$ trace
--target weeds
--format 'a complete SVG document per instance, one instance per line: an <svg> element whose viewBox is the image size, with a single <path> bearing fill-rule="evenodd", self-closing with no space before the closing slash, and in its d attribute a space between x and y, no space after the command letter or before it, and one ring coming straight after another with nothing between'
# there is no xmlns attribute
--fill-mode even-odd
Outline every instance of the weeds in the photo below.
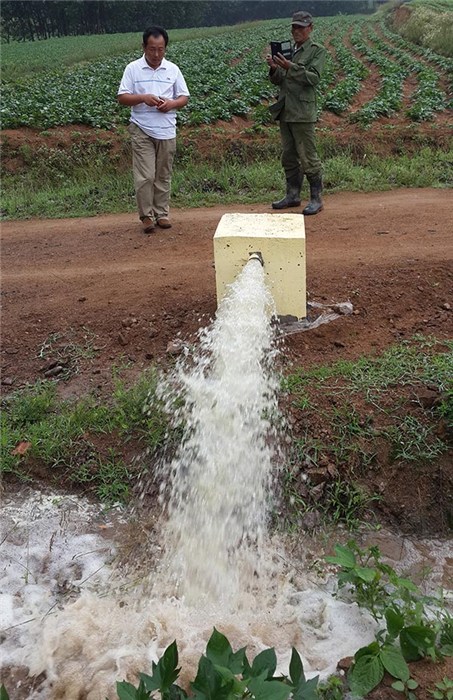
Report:
<svg viewBox="0 0 453 700"><path fill-rule="evenodd" d="M260 700L285 700L289 698L309 700L316 700L316 692L318 677L308 680L305 677L302 661L297 651L293 647L289 669L289 676L275 676L277 660L274 648L267 649L258 654L251 664L247 659L245 646L234 653L227 638L215 628L207 644L206 653L200 657L196 678L190 682L191 696L201 700L215 699L230 700L245 698ZM188 693L175 683L179 675L177 645L175 640L165 651L158 663L152 663L152 675L140 673L140 682L138 688L125 681L117 683L117 692L120 700L146 700L156 697L155 692L164 700L181 700L189 697Z"/></svg>
<svg viewBox="0 0 453 700"><path fill-rule="evenodd" d="M445 676L440 682L435 684L435 690L429 690L434 700L453 700L453 680Z"/></svg>
<svg viewBox="0 0 453 700"><path fill-rule="evenodd" d="M321 700L344 700L345 694L345 683L343 679L334 675L329 677L326 681L320 682L317 688L317 697Z"/></svg>
<svg viewBox="0 0 453 700"><path fill-rule="evenodd" d="M417 380L423 383L435 383L441 391L451 384L453 373L453 341L439 341L434 338L417 335L413 339L390 347L378 357L363 357L354 362L341 360L329 366L316 367L309 370L302 370L286 377L285 388L291 391L299 387L305 386L315 380L322 383L339 378L347 379L351 390L365 392L368 398L378 398L381 392L396 385L414 384ZM441 351L436 353L438 347Z"/></svg>
<svg viewBox="0 0 453 700"><path fill-rule="evenodd" d="M440 414L444 417L446 421L449 428L453 430L453 388L446 391L442 399L439 409Z"/></svg>
<svg viewBox="0 0 453 700"><path fill-rule="evenodd" d="M355 361L342 361L329 365L293 372L283 380L282 389L287 393L291 408L302 425L302 436L292 441L288 453L288 463L283 475L283 492L287 505L285 516L289 527L302 523L343 523L352 530L369 517L371 503L380 499L376 493L368 493L361 485L361 477L371 470L390 464L408 463L421 470L449 451L453 412L452 407L453 343L419 335L410 340L391 347L377 357L362 357ZM432 403L426 405L419 398L426 389L433 398ZM442 427L442 421L446 422L447 430Z"/></svg>
<svg viewBox="0 0 453 700"><path fill-rule="evenodd" d="M21 429L28 425L38 423L46 419L51 412L55 409L56 401L56 385L49 381L38 381L34 386L27 386L24 390L14 393L4 400L4 405L7 409L9 414L9 426L13 429Z"/></svg>
<svg viewBox="0 0 453 700"><path fill-rule="evenodd" d="M42 178L41 158L21 173L4 173L2 210L6 219L20 219L32 217L45 217L52 218L86 216L135 210L136 206L130 168L130 158L123 155L119 159L101 149L95 158L88 158L82 162L75 161L62 179L59 167L45 164L48 177ZM191 161L176 168L172 182L172 200L175 207L192 207L232 203L256 203L270 200L278 195L283 184L276 183L275 174L276 158L263 157L253 148L245 163L243 153L233 154L218 153L217 163ZM345 155L328 157L325 162L325 181L327 191L381 191L389 188L389 181L394 186L448 186L445 176L448 154L436 149L425 148L409 156L403 155L385 159L370 157L357 166L352 156Z"/></svg>
<svg viewBox="0 0 453 700"><path fill-rule="evenodd" d="M47 361L43 369L45 377L57 377L60 379L68 379L75 374L79 373L82 360L92 359L99 349L94 345L95 335L85 328L82 328L82 339L73 329L69 329L65 334L57 333L53 333L42 343L38 353L38 357Z"/></svg>
<svg viewBox="0 0 453 700"><path fill-rule="evenodd" d="M290 529L306 521L314 525L342 523L352 530L371 518L371 507L380 497L362 486L362 475L378 466L385 445L390 463L408 462L417 468L432 462L449 449L448 438L436 430L438 420L451 425L453 413L451 379L453 375L451 342L441 346L436 340L419 336L412 342L392 347L380 356L293 372L283 382L292 410L300 414L299 437L289 436L288 462L282 473L282 487L284 499L283 522ZM83 485L106 500L126 499L137 468L130 459L137 450L161 451L168 439L178 441L179 434L167 435L167 418L156 392L158 376L155 370L146 371L132 386L126 386L119 371L113 371L113 393L106 403L90 395L73 402L58 400L55 380L40 381L2 399L2 472L13 472L22 479L28 479L38 464L46 466L54 479L63 473L67 481ZM96 350L90 337L85 344L73 338L53 335L47 339L40 351L43 358L55 359L60 351L66 355L68 349L79 358ZM425 386L438 388L438 399L431 409L413 398ZM407 387L407 399L402 394L401 387Z"/></svg>
<svg viewBox="0 0 453 700"><path fill-rule="evenodd" d="M399 33L405 38L411 42L426 47L443 55L451 57L452 53L453 34L452 33L452 21L453 13L451 4L444 5L440 2L433 2L427 7L428 3L425 1L416 0L407 21L399 27Z"/></svg>
<svg viewBox="0 0 453 700"><path fill-rule="evenodd" d="M110 405L99 404L92 395L74 402L58 400L56 393L56 383L50 380L41 381L3 399L2 406L2 473L15 473L20 479L27 479L36 464L43 464L53 480L61 480L62 476L69 483L86 485L101 500L109 503L127 500L130 490L130 484L137 467L132 466L130 454L126 457L126 444L133 443L134 451L155 448L162 443L167 427L166 419L156 400L149 408L149 395L153 396L156 389L157 378L155 372L145 372L134 386L127 387L117 378Z"/></svg>
<svg viewBox="0 0 453 700"><path fill-rule="evenodd" d="M325 521L333 525L343 524L350 530L357 529L363 522L365 514L369 511L372 502L379 500L380 496L375 494L371 495L358 485L341 479L337 479L327 486L324 500L322 506L322 511Z"/></svg>
<svg viewBox="0 0 453 700"><path fill-rule="evenodd" d="M448 449L448 445L433 434L433 427L424 425L420 420L413 416L409 415L404 417L400 424L392 426L388 433L392 443L392 455L395 460L402 459L406 461L426 461L435 459Z"/></svg>
<svg viewBox="0 0 453 700"><path fill-rule="evenodd" d="M434 660L453 655L453 618L445 609L442 598L422 595L418 588L412 581L398 575L392 567L383 563L379 549L373 546L363 551L352 539L346 546L335 545L335 555L326 557L326 561L339 566L338 581L339 589L347 587L359 606L367 608L376 621L385 621L387 629L381 629L376 635L376 640L367 646L360 649L354 654L354 661L348 676L349 686L354 695L365 696L380 683L386 671L396 679L391 687L403 693L408 700L415 700L414 691L418 685L410 676L408 662L428 657Z"/></svg>

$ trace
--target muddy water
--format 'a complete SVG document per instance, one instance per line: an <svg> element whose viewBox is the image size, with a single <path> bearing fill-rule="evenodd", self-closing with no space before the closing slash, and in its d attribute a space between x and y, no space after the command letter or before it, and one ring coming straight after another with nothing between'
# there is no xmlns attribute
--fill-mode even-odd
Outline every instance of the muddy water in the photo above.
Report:
<svg viewBox="0 0 453 700"><path fill-rule="evenodd" d="M149 669L168 644L177 638L185 680L193 678L195 667L214 625L229 637L234 649L247 645L250 657L269 645L276 648L281 670L287 669L291 644L296 646L303 658L308 675L332 673L337 661L373 638L375 625L352 603L341 602L332 596L336 578L312 565L325 554L327 538L275 539L267 543L268 565L275 574L265 589L258 584L237 598L237 607L232 613L211 604L201 611L162 591L160 596L143 599L143 567L131 571L117 565L117 553L130 544L130 530L124 523L131 516L119 510L105 514L83 499L65 494L35 492L30 489L3 499L0 587L1 651L2 668L16 668L16 673L1 677L15 700L62 698L72 700L82 693L90 700L115 700L115 681L127 678L133 682L135 672ZM382 532L365 534L363 538L380 546L390 564L399 570L419 577L426 592L452 581L451 543L434 540L415 541L397 534ZM46 674L35 682L27 677L29 670L33 675ZM13 677L20 678L19 687L11 685Z"/></svg>

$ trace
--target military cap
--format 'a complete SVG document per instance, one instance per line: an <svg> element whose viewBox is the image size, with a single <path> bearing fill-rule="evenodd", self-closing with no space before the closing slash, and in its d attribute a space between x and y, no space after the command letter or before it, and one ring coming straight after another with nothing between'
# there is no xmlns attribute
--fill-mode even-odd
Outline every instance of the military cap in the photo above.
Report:
<svg viewBox="0 0 453 700"><path fill-rule="evenodd" d="M303 27L307 27L313 24L313 18L311 14L305 11L298 11L293 14L291 24Z"/></svg>

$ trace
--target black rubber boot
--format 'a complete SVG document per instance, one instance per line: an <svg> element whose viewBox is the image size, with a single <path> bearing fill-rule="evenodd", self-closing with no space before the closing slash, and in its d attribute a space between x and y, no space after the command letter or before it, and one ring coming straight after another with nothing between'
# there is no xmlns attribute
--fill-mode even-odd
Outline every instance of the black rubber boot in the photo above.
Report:
<svg viewBox="0 0 453 700"><path fill-rule="evenodd" d="M286 178L286 196L280 200L272 203L272 209L281 209L299 206L301 202L300 195L303 179L303 174L298 173Z"/></svg>
<svg viewBox="0 0 453 700"><path fill-rule="evenodd" d="M323 208L323 203L321 197L321 195L323 188L322 178L321 175L316 175L308 178L310 186L310 200L308 204L303 211L303 215L313 215L319 213Z"/></svg>

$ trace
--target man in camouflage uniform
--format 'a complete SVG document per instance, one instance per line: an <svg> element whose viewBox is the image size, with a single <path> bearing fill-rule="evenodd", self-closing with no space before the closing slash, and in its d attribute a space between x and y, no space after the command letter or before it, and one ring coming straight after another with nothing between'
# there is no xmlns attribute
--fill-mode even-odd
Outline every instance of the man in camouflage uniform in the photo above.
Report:
<svg viewBox="0 0 453 700"><path fill-rule="evenodd" d="M282 146L282 165L285 171L287 188L285 198L271 204L273 209L282 209L300 205L300 195L304 173L310 185L310 201L303 211L304 215L316 214L324 208L321 200L322 184L322 165L317 153L315 138L315 123L317 119L316 87L319 83L326 58L326 49L309 39L313 28L313 18L308 12L300 11L293 14L291 30L295 46L291 60L286 59L280 52L274 56L268 55L266 59L270 69L269 78L272 83L280 86L280 92L277 102L269 107L274 119L279 120Z"/></svg>

